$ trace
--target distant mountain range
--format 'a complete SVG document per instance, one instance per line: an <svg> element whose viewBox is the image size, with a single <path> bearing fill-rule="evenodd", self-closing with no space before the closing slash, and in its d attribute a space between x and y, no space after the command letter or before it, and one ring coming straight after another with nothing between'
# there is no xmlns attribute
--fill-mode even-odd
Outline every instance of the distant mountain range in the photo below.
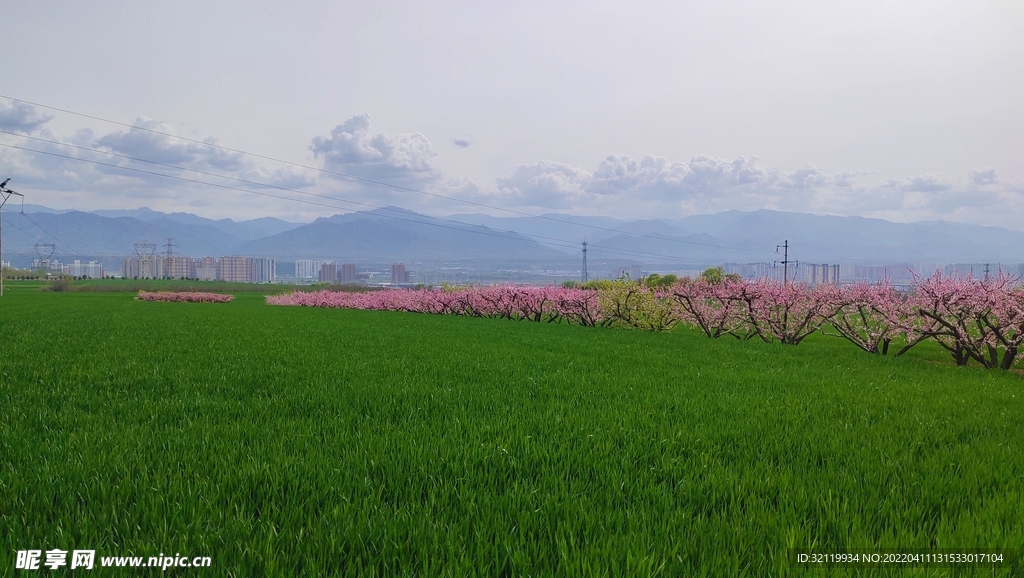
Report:
<svg viewBox="0 0 1024 578"><path fill-rule="evenodd" d="M23 263L35 257L35 244L52 243L58 245L54 257L65 262L72 258L100 260L112 266L121 258L132 255L136 243L156 243L156 253L163 254L168 237L173 239L173 252L194 257L229 255L261 256L289 260L304 258L341 260L362 263L385 263L397 260L412 262L468 262L509 266L531 262L567 260L568 256L520 234L436 218L393 207L323 218L307 224L293 223L271 218L237 222L228 219L213 220L186 213L164 213L148 209L81 212L26 206L24 214L6 210L2 233L5 259Z"/></svg>
<svg viewBox="0 0 1024 578"><path fill-rule="evenodd" d="M337 215L270 236L245 243L238 247L238 253L284 258L299 256L339 259L349 261L370 261L381 262L399 260L442 262L449 261L498 262L502 263L565 259L566 255L543 245L528 237L514 232L496 230L484 226L460 223L427 216L393 207L369 211Z"/></svg>
<svg viewBox="0 0 1024 578"><path fill-rule="evenodd" d="M961 262L1024 263L1024 232L1001 228L940 222L895 223L873 218L824 216L764 210L749 212L731 211L676 220L625 220L608 217L585 217L557 214L508 218L466 213L441 219L393 207L321 218L311 223L293 223L270 217L239 222L228 219L213 220L186 213L165 213L148 209L73 211L26 205L25 214L5 209L2 234L4 259L20 264L35 256L34 244L56 243L55 257L65 262L73 258L102 260L112 265L133 252L134 243L154 243L162 254L167 238L172 238L176 253L195 257L237 254L292 260L302 258L332 259L360 263L385 263L393 261L444 263L472 263L481 268L501 268L516 265L565 265L579 261L581 240L588 240L588 257L596 261L701 268L715 263L772 261L780 259L775 246L789 241L791 258L805 262L878 264L926 262L947 263Z"/></svg>
<svg viewBox="0 0 1024 578"><path fill-rule="evenodd" d="M149 223L162 223L167 226L167 221L187 225L209 225L237 239L244 240L253 240L272 235L301 226L303 223L294 223L271 217L260 218L252 220L237 222L230 219L211 220L188 213L177 212L173 213L165 213L144 208L125 210L102 210L90 211L89 214L112 218L126 217ZM68 214L77 211L52 209L44 206L26 204L24 208L26 213Z"/></svg>
<svg viewBox="0 0 1024 578"><path fill-rule="evenodd" d="M755 262L782 259L775 252L776 246L789 241L791 258L812 262L879 264L903 262L974 262L1015 263L1024 262L1024 232L1002 228L937 221L908 223L897 223L873 218L828 216L766 210L752 212L732 211L678 219L625 221L601 217L582 217L550 214L533 217L502 218L478 214L454 215L452 219L536 236L542 244L548 236L587 238L594 254L601 255L602 249L649 253L647 259L683 263L688 261Z"/></svg>

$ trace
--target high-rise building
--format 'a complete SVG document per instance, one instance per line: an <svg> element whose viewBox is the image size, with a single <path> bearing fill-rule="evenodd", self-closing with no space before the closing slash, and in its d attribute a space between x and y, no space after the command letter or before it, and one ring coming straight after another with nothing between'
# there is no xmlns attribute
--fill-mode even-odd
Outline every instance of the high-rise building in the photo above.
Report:
<svg viewBox="0 0 1024 578"><path fill-rule="evenodd" d="M338 280L343 283L349 283L357 281L356 264L343 264L339 266L338 276Z"/></svg>
<svg viewBox="0 0 1024 578"><path fill-rule="evenodd" d="M218 279L229 282L250 282L250 260L248 257L236 256L224 256L219 259L218 266Z"/></svg>
<svg viewBox="0 0 1024 578"><path fill-rule="evenodd" d="M745 279L776 278L781 279L781 267L777 268L770 263L759 262L742 264L734 263L728 263L724 264L723 269L726 274L736 274Z"/></svg>
<svg viewBox="0 0 1024 578"><path fill-rule="evenodd" d="M408 283L410 278L408 273L405 268L404 263L395 263L391 265L391 283L394 284Z"/></svg>
<svg viewBox="0 0 1024 578"><path fill-rule="evenodd" d="M122 268L121 273L123 278L128 279L133 279L141 276L140 261L136 258L125 258L122 262Z"/></svg>
<svg viewBox="0 0 1024 578"><path fill-rule="evenodd" d="M95 261L90 261L87 263L83 263L77 259L67 266L67 274L76 277L80 277L84 276L88 278L103 278L103 273L102 264Z"/></svg>
<svg viewBox="0 0 1024 578"><path fill-rule="evenodd" d="M808 272L808 282L812 285L831 283L837 283L839 276L839 265L821 264L810 264L805 267Z"/></svg>
<svg viewBox="0 0 1024 578"><path fill-rule="evenodd" d="M276 271L275 260L271 258L250 258L250 281L257 283L270 283L274 281L276 276Z"/></svg>
<svg viewBox="0 0 1024 578"><path fill-rule="evenodd" d="M122 265L122 276L125 278L160 278L164 277L165 265L164 258L153 256L149 256L145 260L139 257L130 257L123 260Z"/></svg>
<svg viewBox="0 0 1024 578"><path fill-rule="evenodd" d="M295 277L301 279L314 279L319 277L320 268L323 262L319 260L299 259L301 260L296 261L296 270Z"/></svg>
<svg viewBox="0 0 1024 578"><path fill-rule="evenodd" d="M163 257L164 265L164 276L175 279L190 278L196 278L196 264L195 260L189 257L177 256Z"/></svg>
<svg viewBox="0 0 1024 578"><path fill-rule="evenodd" d="M615 269L611 272L611 278L616 279L627 277L632 280L638 280L643 277L643 266L640 264L633 264L628 267L624 267Z"/></svg>
<svg viewBox="0 0 1024 578"><path fill-rule="evenodd" d="M318 280L321 282L336 282L338 275L337 268L337 264L331 261L326 261L321 264L318 276Z"/></svg>
<svg viewBox="0 0 1024 578"><path fill-rule="evenodd" d="M204 257L197 260L195 264L195 278L202 280L216 280L218 277L218 262L216 258L210 257Z"/></svg>

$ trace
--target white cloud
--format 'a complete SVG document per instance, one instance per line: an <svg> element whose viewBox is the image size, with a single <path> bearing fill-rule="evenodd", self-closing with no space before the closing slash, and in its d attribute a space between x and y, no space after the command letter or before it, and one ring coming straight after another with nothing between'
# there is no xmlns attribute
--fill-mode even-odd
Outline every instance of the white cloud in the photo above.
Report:
<svg viewBox="0 0 1024 578"><path fill-rule="evenodd" d="M498 187L505 197L515 198L535 206L562 207L602 203L615 199L628 203L677 203L712 206L751 196L779 196L815 190L822 187L850 186L856 173L849 172L833 175L810 165L788 172L778 168L758 165L756 157L727 160L701 154L686 163L648 155L638 161L626 155L610 155L604 159L593 173L581 168L549 161L514 167L510 176L497 179Z"/></svg>
<svg viewBox="0 0 1024 578"><path fill-rule="evenodd" d="M927 173L900 180L896 179L888 181L887 186L904 191L911 192L937 192L950 189L954 186L955 182L951 177L937 173Z"/></svg>
<svg viewBox="0 0 1024 578"><path fill-rule="evenodd" d="M496 179L500 198L505 204L564 209L571 208L588 196L586 188L592 177L590 173L582 169L561 163L550 161L542 161L537 163L513 167L511 176Z"/></svg>
<svg viewBox="0 0 1024 578"><path fill-rule="evenodd" d="M0 102L0 129L25 134L32 134L48 122L53 119L53 115L46 113L39 113L35 106L18 101L13 101L9 107Z"/></svg>
<svg viewBox="0 0 1024 578"><path fill-rule="evenodd" d="M870 216L903 221L944 219L1021 228L1018 216L1024 206L1024 187L997 186L994 169L973 170L964 181L936 172L881 182L861 183L868 171L846 170L833 173L809 164L794 170L758 164L756 157L740 157L731 160L703 155L684 161L670 161L662 157L648 156L637 160L625 155L611 155L602 160L595 171L549 161L515 166L509 176L497 178L497 190L491 192L492 201L526 207L556 209L569 212L642 218L675 217L728 210L749 210L768 209L825 214ZM993 209L997 206L1007 209L1001 212Z"/></svg>
<svg viewBox="0 0 1024 578"><path fill-rule="evenodd" d="M995 169L991 168L982 168L980 169L976 169L969 171L968 176L974 184L979 185L993 184L997 182L997 179Z"/></svg>
<svg viewBox="0 0 1024 578"><path fill-rule="evenodd" d="M3 148L0 152L0 171L14 176L23 192L31 192L35 203L61 208L98 209L150 207L159 210L188 210L195 206L215 208L208 216L242 218L258 217L277 213L286 205L290 211L295 203L269 198L265 195L301 197L287 192L239 182L231 179L242 179L275 187L302 189L317 182L311 171L291 166L270 166L245 155L212 146L214 139L208 138L203 142L190 142L175 138L176 126L140 117L133 127L97 136L93 129L83 128L63 139L43 131L48 143L26 136L20 145L40 152ZM263 196L202 184L204 181L259 192ZM104 154L103 151L174 166L170 167ZM193 171L202 171L210 175L199 174Z"/></svg>
<svg viewBox="0 0 1024 578"><path fill-rule="evenodd" d="M428 139L420 133L371 133L370 117L364 114L352 117L332 130L330 137L315 136L309 148L317 158L323 157L324 168L329 170L365 178L406 185L435 181L441 177L441 172L432 159L436 156Z"/></svg>
<svg viewBox="0 0 1024 578"><path fill-rule="evenodd" d="M174 127L168 124L139 117L128 131L115 131L95 140L95 146L125 155L194 169L230 171L239 171L252 166L252 162L243 155L212 146L216 140L212 138L206 139L203 144L181 140L168 135L174 135L175 131Z"/></svg>

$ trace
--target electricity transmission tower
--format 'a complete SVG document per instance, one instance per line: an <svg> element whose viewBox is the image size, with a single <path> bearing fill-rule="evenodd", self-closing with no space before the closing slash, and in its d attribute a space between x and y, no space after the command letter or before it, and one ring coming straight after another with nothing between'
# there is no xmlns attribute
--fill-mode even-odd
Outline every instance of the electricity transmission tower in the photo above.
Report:
<svg viewBox="0 0 1024 578"><path fill-rule="evenodd" d="M37 255L43 275L48 275L50 262L56 248L56 244L35 244L34 249Z"/></svg>
<svg viewBox="0 0 1024 578"><path fill-rule="evenodd" d="M174 277L174 271L172 268L172 263L171 258L176 252L172 250L175 246L173 243L173 238L166 238L167 242L165 245L166 251L166 257L164 263L163 277Z"/></svg>
<svg viewBox="0 0 1024 578"><path fill-rule="evenodd" d="M582 248L583 258L581 279L584 284L588 282L587 259L587 241L582 241Z"/></svg>
<svg viewBox="0 0 1024 578"><path fill-rule="evenodd" d="M11 179L8 178L1 183L0 184L0 297L3 297L3 271L2 248L2 208L13 194L22 198L23 208L24 206L24 195L21 194L8 188L7 185ZM22 207L22 214L24 211Z"/></svg>
<svg viewBox="0 0 1024 578"><path fill-rule="evenodd" d="M151 277L151 262L156 250L156 244L148 243L136 243L134 246L135 252L140 261L140 278L147 278Z"/></svg>

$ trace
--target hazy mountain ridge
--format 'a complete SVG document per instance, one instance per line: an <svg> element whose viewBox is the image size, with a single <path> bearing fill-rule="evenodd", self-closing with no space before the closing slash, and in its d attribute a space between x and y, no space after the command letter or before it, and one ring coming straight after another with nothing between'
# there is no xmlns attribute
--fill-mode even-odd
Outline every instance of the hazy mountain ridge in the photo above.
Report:
<svg viewBox="0 0 1024 578"><path fill-rule="evenodd" d="M434 217L395 207L323 217L305 225L268 217L249 221L213 220L186 213L164 213L147 209L81 212L26 205L26 215L5 209L3 233L4 258L32 258L36 243L57 243L56 258L117 258L132 255L134 244L145 241L158 245L157 252L163 254L166 238L172 238L177 254L195 256L238 254L282 259L319 258L357 262L403 260L499 262L572 261L580 258L578 243L585 239L590 243L590 258L650 263L768 262L779 259L775 246L789 240L792 259L808 262L883 264L901 262L971 262L1024 263L1024 232L992 227L943 222L895 223L879 219L814 215L763 210L751 212L732 211L673 220L637 220L552 214L531 217L496 217L479 214Z"/></svg>
<svg viewBox="0 0 1024 578"><path fill-rule="evenodd" d="M283 257L299 254L317 258L327 258L376 261L398 259L439 261L471 260L478 261L495 260L564 259L565 255L543 246L530 238L513 232L499 231L483 226L458 224L394 207L370 211L344 214L318 219L311 224L242 245L240 253Z"/></svg>
<svg viewBox="0 0 1024 578"><path fill-rule="evenodd" d="M681 262L687 260L749 262L776 260L775 247L788 240L791 247L791 258L815 262L853 262L882 264L905 261L968 262L1024 262L1024 232L995 227L935 221L900 223L865 217L826 216L766 210L749 212L731 211L707 215L698 215L676 220L648 220L628 221L603 217L560 217L577 223L573 231L581 240L585 234L597 256L601 256L601 249L615 249L650 253L662 259ZM491 217L476 215L456 215L451 218L473 222L487 222L489 226L528 230L537 235L563 237L562 223L535 217ZM635 259L642 263L646 257L638 255ZM582 225L595 225L599 229L589 229Z"/></svg>
<svg viewBox="0 0 1024 578"><path fill-rule="evenodd" d="M107 217L129 217L148 222L165 219L187 225L209 225L243 241L253 240L272 235L301 226L303 223L294 223L271 217L265 217L243 221L235 221L231 219L224 219L214 220L183 212L164 213L144 207L139 209L127 210L98 210L91 213Z"/></svg>
<svg viewBox="0 0 1024 578"><path fill-rule="evenodd" d="M147 242L157 245L156 253L163 253L167 238L173 238L176 253L199 256L220 254L239 244L240 240L210 225L186 225L163 217L148 222L130 217L106 217L92 213L72 211L64 213L38 213L6 215L3 230L4 255L35 256L34 245L48 243L58 245L54 257L63 261L71 257L87 258L133 255L135 243Z"/></svg>

